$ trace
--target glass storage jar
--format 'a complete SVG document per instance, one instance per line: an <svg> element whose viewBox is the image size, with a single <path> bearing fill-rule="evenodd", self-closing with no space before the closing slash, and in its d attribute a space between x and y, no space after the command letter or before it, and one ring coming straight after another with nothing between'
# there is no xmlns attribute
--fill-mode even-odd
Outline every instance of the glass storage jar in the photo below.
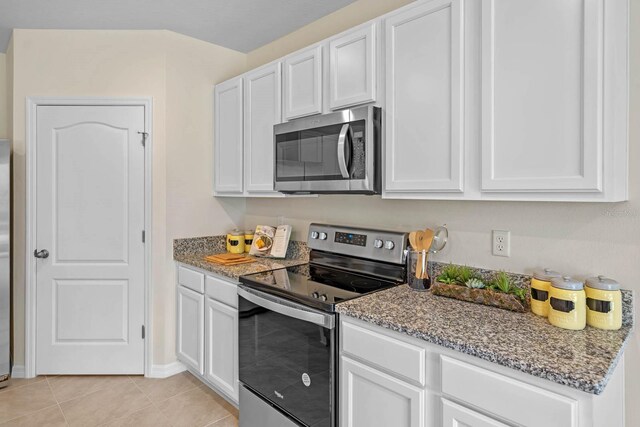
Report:
<svg viewBox="0 0 640 427"><path fill-rule="evenodd" d="M585 290L586 296L586 320L588 325L601 329L610 330L616 330L620 328L622 324L622 299L619 283L614 280L606 278L602 276L587 278Z"/></svg>
<svg viewBox="0 0 640 427"><path fill-rule="evenodd" d="M562 275L555 271L546 268L534 271L533 277L531 281L531 311L535 314L543 317L547 317L549 312L549 289L553 278L561 277Z"/></svg>
<svg viewBox="0 0 640 427"><path fill-rule="evenodd" d="M578 330L582 330L586 325L586 298L583 283L569 277L552 278L550 289L549 298L549 312L548 316L549 322L555 326L567 329Z"/></svg>

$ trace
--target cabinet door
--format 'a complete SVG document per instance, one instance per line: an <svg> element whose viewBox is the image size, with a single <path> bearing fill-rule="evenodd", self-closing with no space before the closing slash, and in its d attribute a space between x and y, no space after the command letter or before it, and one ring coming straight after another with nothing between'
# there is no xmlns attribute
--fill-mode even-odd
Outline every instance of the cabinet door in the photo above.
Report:
<svg viewBox="0 0 640 427"><path fill-rule="evenodd" d="M321 113L322 111L322 46L317 46L312 48L290 56L284 60L284 115L286 119L291 119Z"/></svg>
<svg viewBox="0 0 640 427"><path fill-rule="evenodd" d="M330 94L329 105L332 110L363 103L376 101L376 52L377 47L376 38L376 23L371 24L330 41L329 48L329 62Z"/></svg>
<svg viewBox="0 0 640 427"><path fill-rule="evenodd" d="M204 296L182 286L178 286L177 317L177 357L184 363L190 366L202 375L204 372Z"/></svg>
<svg viewBox="0 0 640 427"><path fill-rule="evenodd" d="M207 297L206 308L206 368L205 377L238 403L238 311L212 299Z"/></svg>
<svg viewBox="0 0 640 427"><path fill-rule="evenodd" d="M463 158L464 154L463 125L463 14L462 0L436 0L393 14L385 22L386 56L386 153L385 190L393 192L463 192Z"/></svg>
<svg viewBox="0 0 640 427"><path fill-rule="evenodd" d="M603 38L604 0L482 0L482 190L524 192L600 192L602 188L603 154L602 150L603 126L602 98L603 94Z"/></svg>
<svg viewBox="0 0 640 427"><path fill-rule="evenodd" d="M362 364L342 356L341 360L340 381L340 425L346 427L423 427L425 420L425 398L423 390Z"/></svg>
<svg viewBox="0 0 640 427"><path fill-rule="evenodd" d="M245 98L244 106L245 184L245 192L252 193L274 192L273 184L274 178L273 174L274 160L274 133L273 126L281 121L281 63L276 63L247 73L244 78Z"/></svg>
<svg viewBox="0 0 640 427"><path fill-rule="evenodd" d="M243 93L242 78L236 78L215 86L214 94L214 192L222 194L242 194L243 190Z"/></svg>
<svg viewBox="0 0 640 427"><path fill-rule="evenodd" d="M442 399L442 414L443 418L442 427L508 427L507 425L469 409L454 403L446 399Z"/></svg>

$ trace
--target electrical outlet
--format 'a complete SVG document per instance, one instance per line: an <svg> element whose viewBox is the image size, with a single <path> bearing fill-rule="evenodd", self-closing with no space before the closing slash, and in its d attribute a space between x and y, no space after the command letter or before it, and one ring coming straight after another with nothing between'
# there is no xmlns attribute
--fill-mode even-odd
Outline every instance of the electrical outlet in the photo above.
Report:
<svg viewBox="0 0 640 427"><path fill-rule="evenodd" d="M493 230L492 235L492 255L497 256L510 257L510 231L498 230Z"/></svg>

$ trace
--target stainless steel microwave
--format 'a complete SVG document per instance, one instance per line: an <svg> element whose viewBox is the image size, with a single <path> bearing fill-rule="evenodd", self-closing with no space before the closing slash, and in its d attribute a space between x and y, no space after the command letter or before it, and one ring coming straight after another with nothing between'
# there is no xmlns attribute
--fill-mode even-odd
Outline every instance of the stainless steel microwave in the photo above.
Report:
<svg viewBox="0 0 640 427"><path fill-rule="evenodd" d="M339 111L319 116L301 118L274 126L275 163L274 168L274 186L276 190L285 193L301 193L320 194L343 193L375 194L380 193L381 181L380 163L381 141L381 111L379 107L368 106Z"/></svg>

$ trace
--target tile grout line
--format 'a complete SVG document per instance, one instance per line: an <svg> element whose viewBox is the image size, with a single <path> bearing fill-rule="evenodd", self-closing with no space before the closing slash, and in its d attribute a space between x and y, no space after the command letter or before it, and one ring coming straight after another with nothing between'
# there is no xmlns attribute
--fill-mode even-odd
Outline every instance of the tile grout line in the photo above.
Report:
<svg viewBox="0 0 640 427"><path fill-rule="evenodd" d="M5 425L5 424L18 419L32 415L45 410L50 409L56 406L58 406L57 404L53 404L53 405L42 408L35 411L30 412L10 419L8 419L0 423L0 425Z"/></svg>
<svg viewBox="0 0 640 427"><path fill-rule="evenodd" d="M45 376L45 381L46 381L50 391L56 401L58 409L62 415L65 422L66 426L69 426L69 423L66 417L58 399L53 391L51 384L50 384L48 376Z"/></svg>

